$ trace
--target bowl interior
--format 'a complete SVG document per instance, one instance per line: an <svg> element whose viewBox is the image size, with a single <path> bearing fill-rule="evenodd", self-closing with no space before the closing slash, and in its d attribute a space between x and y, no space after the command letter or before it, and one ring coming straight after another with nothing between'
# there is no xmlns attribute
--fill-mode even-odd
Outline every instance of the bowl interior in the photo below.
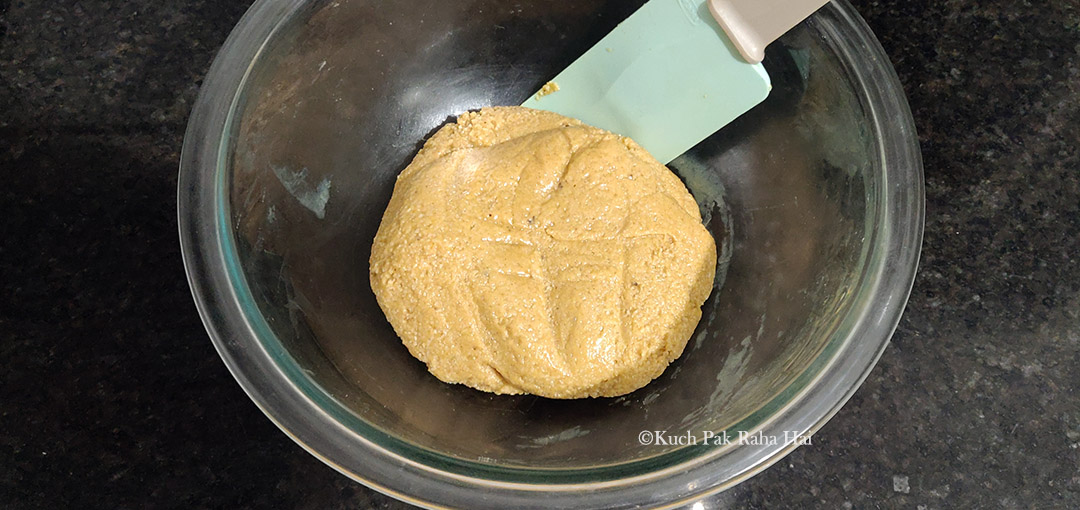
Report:
<svg viewBox="0 0 1080 510"><path fill-rule="evenodd" d="M699 432L753 430L799 390L859 304L854 289L864 282L875 233L883 175L871 108L833 34L840 20L824 11L771 47L766 63L775 87L767 101L671 164L697 199L720 249L716 290L704 306L703 319L681 358L646 388L621 398L569 401L491 395L439 382L403 347L375 301L367 279L370 246L398 175L432 131L457 114L484 106L519 104L644 2L584 0L572 2L476 0L466 2L341 0L310 3L277 29L249 70L227 126L223 220L231 230L233 256L246 289L240 296L270 329L260 340L344 427L409 458L469 473L492 466L512 472L582 471L606 479L670 464L686 453L684 447L640 444L639 431Z"/></svg>

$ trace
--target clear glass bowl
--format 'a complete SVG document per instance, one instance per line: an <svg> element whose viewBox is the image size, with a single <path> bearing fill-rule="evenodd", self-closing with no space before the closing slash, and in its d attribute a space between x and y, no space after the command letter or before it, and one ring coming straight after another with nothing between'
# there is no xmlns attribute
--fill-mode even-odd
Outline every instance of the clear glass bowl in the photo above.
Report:
<svg viewBox="0 0 1080 510"><path fill-rule="evenodd" d="M622 398L572 401L490 395L438 382L405 350L382 314L369 287L367 262L371 243L397 176L429 134L452 116L481 106L518 104L639 6L642 1L473 1L260 0L232 33L208 74L185 137L178 194L181 241L189 280L200 312L217 349L243 388L278 426L314 455L359 482L418 505L475 508L543 508L677 506L731 486L769 466L797 446L784 433L811 434L839 409L861 383L884 348L903 310L917 266L923 219L922 169L911 115L898 80L876 40L847 2L833 2L771 47L766 62L776 87L767 101L671 164L701 204L709 229L721 240L717 287L683 356L648 387ZM642 430L694 435L748 432L781 439L777 444L671 445L641 444Z"/></svg>

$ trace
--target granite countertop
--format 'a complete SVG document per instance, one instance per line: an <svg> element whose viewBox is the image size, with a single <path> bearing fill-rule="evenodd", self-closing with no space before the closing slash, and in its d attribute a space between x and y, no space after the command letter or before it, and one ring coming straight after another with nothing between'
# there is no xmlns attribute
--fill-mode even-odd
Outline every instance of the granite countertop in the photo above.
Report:
<svg viewBox="0 0 1080 510"><path fill-rule="evenodd" d="M0 0L0 358L0 508L144 508L177 507L280 508L404 508L341 476L299 448L258 411L230 376L205 335L185 280L176 234L175 181L185 121L210 60L246 7L247 1ZM853 2L881 39L909 94L924 152L928 201L923 263L905 317L876 369L850 402L805 446L762 474L717 498L720 506L763 508L1080 508L1080 61L1080 7L1073 2L861 0Z"/></svg>

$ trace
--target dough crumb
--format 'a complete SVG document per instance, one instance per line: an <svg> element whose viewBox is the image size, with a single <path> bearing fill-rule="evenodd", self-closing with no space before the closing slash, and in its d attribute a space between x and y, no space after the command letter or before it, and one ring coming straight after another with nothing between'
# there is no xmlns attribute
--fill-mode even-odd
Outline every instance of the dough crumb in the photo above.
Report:
<svg viewBox="0 0 1080 510"><path fill-rule="evenodd" d="M560 90L560 88L558 84L552 81L545 84L536 95L536 100L554 93Z"/></svg>

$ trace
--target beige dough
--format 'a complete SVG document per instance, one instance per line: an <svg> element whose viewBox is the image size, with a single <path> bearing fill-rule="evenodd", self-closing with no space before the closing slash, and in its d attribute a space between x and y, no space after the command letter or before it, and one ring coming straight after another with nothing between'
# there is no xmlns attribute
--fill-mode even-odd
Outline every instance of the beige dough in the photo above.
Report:
<svg viewBox="0 0 1080 510"><path fill-rule="evenodd" d="M441 380L501 394L527 393L559 399L624 395L647 384L681 354L701 315L700 307L711 292L716 263L715 241L703 226L696 203L679 179L635 142L560 115L518 107L499 107L468 113L437 131L400 176L374 242L370 262L370 281L382 309L410 352Z"/></svg>

